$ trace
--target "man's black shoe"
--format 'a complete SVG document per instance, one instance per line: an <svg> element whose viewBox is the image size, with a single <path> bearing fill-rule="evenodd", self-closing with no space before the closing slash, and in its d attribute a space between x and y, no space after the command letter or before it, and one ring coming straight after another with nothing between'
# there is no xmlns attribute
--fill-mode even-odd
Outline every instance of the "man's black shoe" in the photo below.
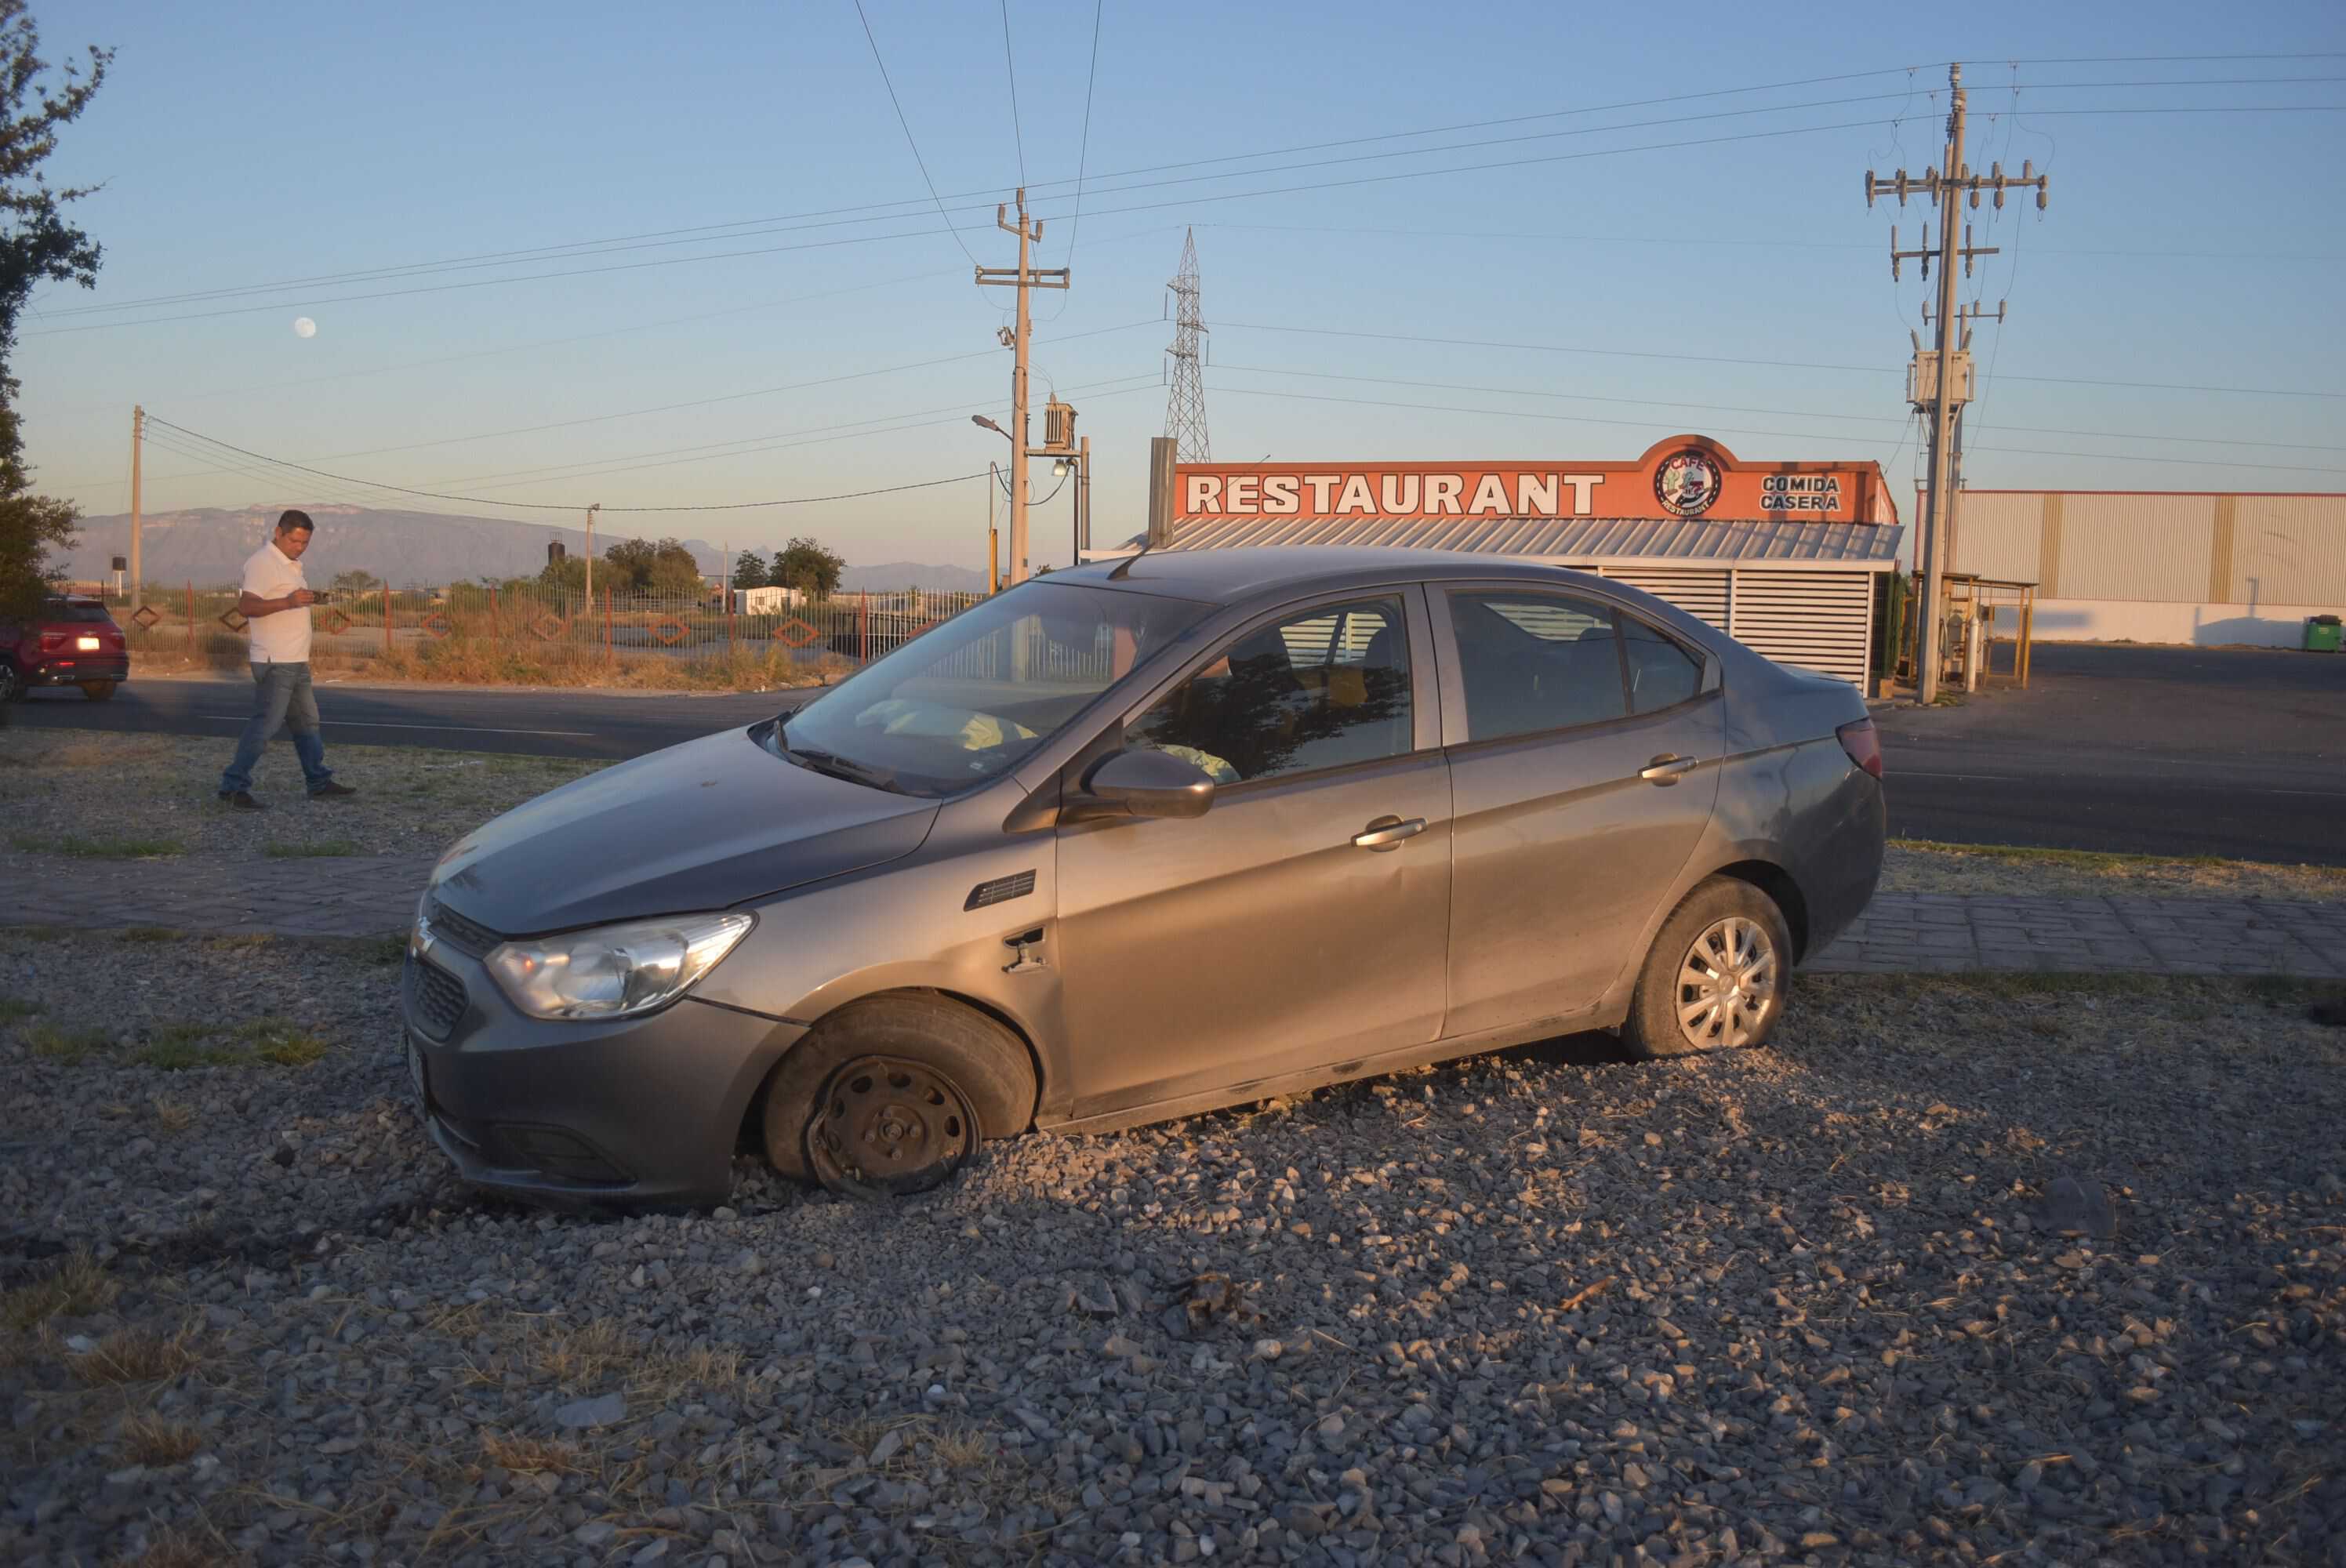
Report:
<svg viewBox="0 0 2346 1568"><path fill-rule="evenodd" d="M358 792L355 788L340 782L331 781L308 792L312 799L350 798Z"/></svg>
<svg viewBox="0 0 2346 1568"><path fill-rule="evenodd" d="M234 809L245 811L260 811L267 809L246 790L223 791L219 792L219 799Z"/></svg>

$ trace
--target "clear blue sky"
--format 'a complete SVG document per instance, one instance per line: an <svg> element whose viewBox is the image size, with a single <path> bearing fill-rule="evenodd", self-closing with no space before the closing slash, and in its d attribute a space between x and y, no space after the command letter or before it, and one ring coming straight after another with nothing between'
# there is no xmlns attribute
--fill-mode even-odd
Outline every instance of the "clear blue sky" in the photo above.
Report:
<svg viewBox="0 0 2346 1568"><path fill-rule="evenodd" d="M1094 7L1084 0L1008 0L1020 127L1048 266L1073 261L1076 290L1040 302L1036 372L1076 402L1097 456L1098 538L1117 538L1142 515L1146 438L1163 430L1163 286L1194 223L1213 339L1207 397L1217 457L1624 457L1678 430L1708 432L1751 457L1878 457L1902 491L1917 470L1899 372L1925 286L1887 275L1889 228L1916 244L1924 211L1864 205L1862 174L1936 161L1948 58L1966 59L1977 166L2030 158L2054 172L2051 209L1974 213L1977 241L2004 247L1964 289L2012 312L1975 343L1987 383L1970 433L1974 485L2346 490L2346 397L2219 395L2029 378L2346 392L2337 259L2346 238L2346 114L2055 114L2052 110L2346 104L2339 80L2234 85L2213 78L2346 77L2346 19L2336 4L1804 7L1798 25L1736 6L1105 5L1086 148L1083 143ZM1009 356L992 344L1007 294L980 291L927 197L852 4L200 6L51 2L36 12L53 60L96 41L118 48L114 76L49 167L54 179L105 184L76 214L107 249L99 289L43 288L15 358L42 485L98 514L125 509L131 404L209 437L385 484L561 504L677 505L825 494L972 473L1007 450L964 414L1007 416ZM945 205L1000 200L1021 178L1001 8L992 0L864 0L882 56ZM983 561L984 482L814 507L627 519L631 526L759 547L811 531L854 560ZM148 450L147 507L400 500L386 493ZM86 307L716 225L741 227L674 242L80 315ZM1667 97L1678 101L1146 173L1127 170ZM1243 199L1233 192L1584 152L1603 155ZM1262 331L1266 324L1691 357L1637 358ZM953 217L980 260L1015 260L987 206ZM1036 514L1036 559L1065 559L1066 497ZM2006 65L2060 56L2241 55L2280 58ZM1836 124L1843 128L1650 150L1613 150ZM801 215L879 203L888 219L840 223ZM1069 218L1080 147L1088 178L1081 230ZM1362 156L1507 137L1502 146L1361 159ZM1724 90L1887 70L1759 93Z"/></svg>

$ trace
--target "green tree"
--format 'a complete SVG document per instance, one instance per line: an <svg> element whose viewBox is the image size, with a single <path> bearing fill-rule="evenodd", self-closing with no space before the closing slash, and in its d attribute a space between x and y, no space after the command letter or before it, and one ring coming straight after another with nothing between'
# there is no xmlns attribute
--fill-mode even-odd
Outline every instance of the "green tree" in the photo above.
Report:
<svg viewBox="0 0 2346 1568"><path fill-rule="evenodd" d="M772 585L799 589L813 599L826 598L837 590L846 564L842 556L807 537L794 537L774 558L770 578Z"/></svg>
<svg viewBox="0 0 2346 1568"><path fill-rule="evenodd" d="M370 592L381 589L384 585L382 578L362 569L352 569L337 574L329 584L330 591L338 594L350 594Z"/></svg>
<svg viewBox="0 0 2346 1568"><path fill-rule="evenodd" d="M65 206L89 194L91 188L53 188L39 173L40 165L56 150L58 129L78 117L103 80L113 52L91 46L86 70L69 64L54 79L38 54L38 29L23 0L0 0L0 616L36 614L46 590L45 579L57 567L49 552L71 548L79 514L70 503L36 494L23 456L17 382L10 372L18 320L36 286L45 280L94 287L102 247L62 216Z"/></svg>
<svg viewBox="0 0 2346 1568"><path fill-rule="evenodd" d="M623 540L608 547L605 559L617 575L611 585L619 591L667 595L697 594L703 585L699 565L691 551L671 536L656 541Z"/></svg>
<svg viewBox="0 0 2346 1568"><path fill-rule="evenodd" d="M586 563L585 557L566 555L561 559L549 561L536 579L539 586L550 592L575 595L583 593L586 585ZM621 585L613 583L606 585L617 587Z"/></svg>
<svg viewBox="0 0 2346 1568"><path fill-rule="evenodd" d="M731 586L738 590L767 585L770 581L770 567L765 558L756 551L744 551L738 554L730 580Z"/></svg>

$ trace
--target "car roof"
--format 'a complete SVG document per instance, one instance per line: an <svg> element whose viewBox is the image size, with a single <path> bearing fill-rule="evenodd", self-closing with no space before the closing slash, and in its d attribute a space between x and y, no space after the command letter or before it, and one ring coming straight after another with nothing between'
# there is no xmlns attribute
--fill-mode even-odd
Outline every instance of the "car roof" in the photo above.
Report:
<svg viewBox="0 0 2346 1568"><path fill-rule="evenodd" d="M1402 580L1492 579L1546 584L1598 581L1588 575L1556 565L1470 554L1414 549L1337 546L1247 547L1158 550L1051 573L1046 580L1098 585L1229 606L1275 594L1335 589Z"/></svg>

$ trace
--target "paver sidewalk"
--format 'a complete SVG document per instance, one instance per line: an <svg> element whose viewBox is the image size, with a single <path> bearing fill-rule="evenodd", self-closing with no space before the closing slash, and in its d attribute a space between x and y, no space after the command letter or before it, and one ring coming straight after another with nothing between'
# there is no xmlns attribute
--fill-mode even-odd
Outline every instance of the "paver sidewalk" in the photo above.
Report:
<svg viewBox="0 0 2346 1568"><path fill-rule="evenodd" d="M2229 899L2046 898L1885 893L1833 945L1803 966L1812 971L1847 972L1942 972L2010 971L2346 977L2346 904ZM48 855L17 855L0 866L0 922L87 928L152 926L212 932L362 937L403 931L432 864L425 857L383 857L249 861L212 856L132 862L71 860Z"/></svg>

